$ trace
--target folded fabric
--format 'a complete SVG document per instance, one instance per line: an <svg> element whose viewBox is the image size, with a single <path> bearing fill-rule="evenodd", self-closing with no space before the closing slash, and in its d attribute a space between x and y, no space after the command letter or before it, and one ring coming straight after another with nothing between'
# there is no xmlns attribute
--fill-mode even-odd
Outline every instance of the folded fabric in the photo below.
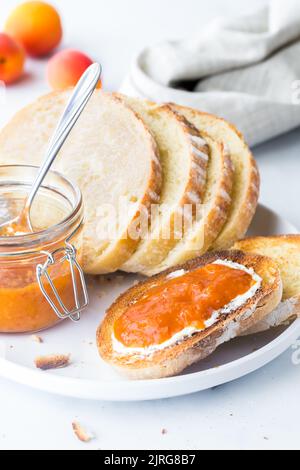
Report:
<svg viewBox="0 0 300 470"><path fill-rule="evenodd" d="M121 92L159 102L173 102L220 115L232 122L244 133L247 140L252 145L262 142L300 126L300 0L272 0L269 6L252 15L226 20L215 20L193 36L184 40L165 42L142 51L132 64L131 69L121 88Z"/></svg>

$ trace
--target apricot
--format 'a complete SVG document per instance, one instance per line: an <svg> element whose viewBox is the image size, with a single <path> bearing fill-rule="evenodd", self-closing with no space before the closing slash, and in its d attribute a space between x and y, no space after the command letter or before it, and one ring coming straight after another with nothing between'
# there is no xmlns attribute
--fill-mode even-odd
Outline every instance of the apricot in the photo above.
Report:
<svg viewBox="0 0 300 470"><path fill-rule="evenodd" d="M0 33L0 81L2 81L6 84L9 84L17 80L22 76L24 69L25 57L25 53L21 45L7 34Z"/></svg>
<svg viewBox="0 0 300 470"><path fill-rule="evenodd" d="M62 37L62 26L59 14L53 6L41 1L30 1L19 5L13 10L6 23L5 27L5 31L18 40L24 47L28 54L35 57L39 57L47 55L57 47L61 41Z"/></svg>
<svg viewBox="0 0 300 470"><path fill-rule="evenodd" d="M93 62L87 55L75 50L67 49L56 54L48 63L47 72L48 81L51 87L55 90L62 90L76 85L82 75L85 71ZM101 87L101 83L99 82L98 88Z"/></svg>

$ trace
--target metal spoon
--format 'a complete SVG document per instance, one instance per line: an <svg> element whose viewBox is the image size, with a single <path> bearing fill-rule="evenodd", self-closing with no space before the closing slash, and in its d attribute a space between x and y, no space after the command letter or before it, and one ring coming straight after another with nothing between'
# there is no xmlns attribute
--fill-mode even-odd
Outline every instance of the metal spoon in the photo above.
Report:
<svg viewBox="0 0 300 470"><path fill-rule="evenodd" d="M79 81L72 94L51 140L47 151L45 159L32 186L31 190L26 200L24 207L19 215L14 219L0 224L0 236L11 236L21 234L32 233L33 231L30 215L31 206L38 191L53 163L59 152L77 121L92 95L101 77L102 69L100 64L95 63L88 68Z"/></svg>

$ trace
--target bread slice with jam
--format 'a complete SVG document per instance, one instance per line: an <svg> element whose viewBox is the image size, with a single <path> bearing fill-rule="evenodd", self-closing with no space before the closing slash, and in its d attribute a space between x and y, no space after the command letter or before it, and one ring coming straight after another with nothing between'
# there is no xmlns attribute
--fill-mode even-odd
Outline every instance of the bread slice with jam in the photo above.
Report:
<svg viewBox="0 0 300 470"><path fill-rule="evenodd" d="M204 255L176 268L170 269L135 286L120 296L108 310L104 319L97 332L97 344L101 357L121 373L132 379L154 379L177 375L189 366L213 353L217 347L241 334L263 319L278 306L282 296L282 283L279 270L275 262L267 257L235 251L224 251Z"/></svg>
<svg viewBox="0 0 300 470"><path fill-rule="evenodd" d="M278 307L260 322L255 325L245 333L249 334L258 333L291 321L295 317L300 316L300 235L286 235L284 236L262 237L249 238L240 241L235 244L234 248L242 250L248 253L253 253L268 256L276 262L280 271L283 283L283 293L282 300Z"/></svg>

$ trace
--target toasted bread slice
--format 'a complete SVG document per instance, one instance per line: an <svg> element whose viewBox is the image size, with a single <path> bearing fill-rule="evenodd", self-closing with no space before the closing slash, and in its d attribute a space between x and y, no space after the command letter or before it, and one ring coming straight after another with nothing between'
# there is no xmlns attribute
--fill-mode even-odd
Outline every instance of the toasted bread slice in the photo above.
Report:
<svg viewBox="0 0 300 470"><path fill-rule="evenodd" d="M203 200L203 210L180 242L169 253L162 263L154 268L146 272L147 275L154 275L176 265L184 263L189 260L202 255L207 252L214 241L216 240L226 221L231 207L231 194L233 185L234 171L230 156L222 144L218 143L213 140L206 134L202 133L209 145L210 155L206 188Z"/></svg>
<svg viewBox="0 0 300 470"><path fill-rule="evenodd" d="M188 108L175 105L172 105L174 109L181 113L200 130L206 132L211 138L227 147L233 163L235 171L232 194L232 204L225 224L216 240L211 246L211 250L220 250L229 248L238 240L244 237L250 225L256 210L259 196L260 181L258 169L255 161L243 137L235 127L226 121L215 116Z"/></svg>
<svg viewBox="0 0 300 470"><path fill-rule="evenodd" d="M138 236L134 238L129 235L142 208L148 212L151 205L158 202L161 186L161 168L157 146L147 127L134 111L115 96L100 91L96 91L62 149L54 167L79 185L83 193L85 208L84 251L84 268L87 273L96 274L115 271L129 258L139 242ZM70 92L55 92L41 98L18 113L0 134L0 164L28 164L39 165L44 157L48 142L67 102ZM105 211L109 210L109 216L115 214L115 218L111 223L111 227L115 222L115 232L111 236L103 230ZM125 203L131 210L124 210Z"/></svg>
<svg viewBox="0 0 300 470"><path fill-rule="evenodd" d="M97 343L101 357L122 373L132 379L152 379L172 376L180 373L187 367L211 354L221 344L228 341L237 336L262 319L277 307L281 299L282 293L282 284L279 271L275 262L268 258L257 255L248 254L238 251L225 251L205 255L176 268L167 271L135 286L122 295L108 310L102 324L97 331ZM261 286L250 299L245 302L243 306L229 313L221 315L216 323L202 331L193 334L168 347L154 352L150 355L121 354L115 350L112 334L115 322L127 309L131 305L139 300L151 287L163 284L167 277L176 271L191 271L218 260L227 260L237 263L253 270L262 280Z"/></svg>
<svg viewBox="0 0 300 470"><path fill-rule="evenodd" d="M256 253L261 255L268 256L276 262L280 271L283 283L283 294L282 301L278 307L261 321L253 326L246 334L251 334L267 330L289 321L295 317L300 315L300 235L288 235L286 236L264 237L249 238L241 241L235 244L235 248L251 253Z"/></svg>
<svg viewBox="0 0 300 470"><path fill-rule="evenodd" d="M178 225L176 221L182 217L183 222L185 217L184 209L189 206L193 210L203 202L206 181L208 158L208 147L206 142L196 129L183 118L171 110L169 106L161 106L132 98L122 97L123 101L137 113L151 130L158 145L163 171L163 183L159 205L152 214L151 223L151 229L148 237L141 241L136 251L128 261L123 265L121 269L128 272L138 272L144 274L163 261L169 252L181 239L183 231L188 224L183 223L181 234L177 232Z"/></svg>

